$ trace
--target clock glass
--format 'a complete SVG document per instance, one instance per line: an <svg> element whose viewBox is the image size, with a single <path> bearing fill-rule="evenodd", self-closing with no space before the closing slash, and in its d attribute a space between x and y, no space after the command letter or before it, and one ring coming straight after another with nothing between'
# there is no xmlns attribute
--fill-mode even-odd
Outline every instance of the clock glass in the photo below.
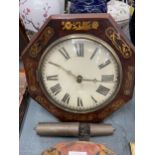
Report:
<svg viewBox="0 0 155 155"><path fill-rule="evenodd" d="M52 102L56 106L62 109L70 112L81 113L86 113L90 112L95 111L105 106L113 100L119 90L121 84L122 74L122 68L118 57L113 49L107 43L100 39L91 35L76 34L72 35L69 35L57 40L48 47L45 51L41 58L39 64L38 73L39 82L44 93L51 103Z"/></svg>

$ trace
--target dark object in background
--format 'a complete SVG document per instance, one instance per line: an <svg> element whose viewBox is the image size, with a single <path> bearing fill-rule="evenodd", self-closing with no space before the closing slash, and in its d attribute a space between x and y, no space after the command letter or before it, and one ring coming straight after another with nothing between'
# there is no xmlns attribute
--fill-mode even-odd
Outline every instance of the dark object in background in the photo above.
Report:
<svg viewBox="0 0 155 155"><path fill-rule="evenodd" d="M111 0L69 0L73 3L75 3L81 5L85 4L86 5L96 5L102 3L104 3L109 1Z"/></svg>
<svg viewBox="0 0 155 155"><path fill-rule="evenodd" d="M28 36L27 35L25 31L25 29L20 20L19 21L19 56L21 56L22 52L26 46L29 42Z"/></svg>
<svg viewBox="0 0 155 155"><path fill-rule="evenodd" d="M82 1L84 0L71 0L70 13L106 13L107 11L107 0L96 0L94 1L88 0Z"/></svg>
<svg viewBox="0 0 155 155"><path fill-rule="evenodd" d="M131 18L129 25L130 35L132 43L135 45L135 10Z"/></svg>

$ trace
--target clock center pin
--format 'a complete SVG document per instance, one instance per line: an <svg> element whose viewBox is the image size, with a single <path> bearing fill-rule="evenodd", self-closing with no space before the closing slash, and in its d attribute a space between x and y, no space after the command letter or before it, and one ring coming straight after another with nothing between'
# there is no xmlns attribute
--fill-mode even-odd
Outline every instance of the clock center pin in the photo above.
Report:
<svg viewBox="0 0 155 155"><path fill-rule="evenodd" d="M83 77L80 75L77 76L77 81L78 83L82 83Z"/></svg>

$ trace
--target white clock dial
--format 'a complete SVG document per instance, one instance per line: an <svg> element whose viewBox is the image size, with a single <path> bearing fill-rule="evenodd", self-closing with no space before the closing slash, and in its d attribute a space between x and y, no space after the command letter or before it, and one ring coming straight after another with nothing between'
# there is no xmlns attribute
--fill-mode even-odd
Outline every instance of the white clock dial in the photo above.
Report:
<svg viewBox="0 0 155 155"><path fill-rule="evenodd" d="M64 110L73 112L84 113L96 110L108 104L116 95L119 89L121 81L121 66L118 58L115 53L111 47L101 40L95 37L87 35L71 35L58 40L47 48L45 53L42 57L39 66L39 73L40 83L42 87L43 91L50 101L60 108Z"/></svg>

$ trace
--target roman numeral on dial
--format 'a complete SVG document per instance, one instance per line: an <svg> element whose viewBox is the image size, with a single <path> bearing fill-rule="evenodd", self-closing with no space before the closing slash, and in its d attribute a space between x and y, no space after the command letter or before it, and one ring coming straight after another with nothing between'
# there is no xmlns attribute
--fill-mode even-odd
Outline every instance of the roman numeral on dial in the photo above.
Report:
<svg viewBox="0 0 155 155"><path fill-rule="evenodd" d="M94 104L95 103L96 105L97 101L92 95L91 98Z"/></svg>
<svg viewBox="0 0 155 155"><path fill-rule="evenodd" d="M48 76L46 77L48 81L53 80L58 80L58 75L51 75L53 76Z"/></svg>
<svg viewBox="0 0 155 155"><path fill-rule="evenodd" d="M114 79L114 75L102 75L102 81L105 82L112 82Z"/></svg>
<svg viewBox="0 0 155 155"><path fill-rule="evenodd" d="M70 100L70 96L67 92L62 99L62 103L63 102L68 104Z"/></svg>
<svg viewBox="0 0 155 155"><path fill-rule="evenodd" d="M83 105L82 99L78 97L77 100L77 105L78 107L82 107Z"/></svg>
<svg viewBox="0 0 155 155"><path fill-rule="evenodd" d="M75 45L74 43L76 50L77 56L80 57L84 57L84 44L82 43L76 43Z"/></svg>
<svg viewBox="0 0 155 155"><path fill-rule="evenodd" d="M111 62L112 61L108 60L104 63L99 65L98 68L101 69L105 67L111 63Z"/></svg>
<svg viewBox="0 0 155 155"><path fill-rule="evenodd" d="M94 51L90 58L91 59L93 59L99 49L98 46Z"/></svg>
<svg viewBox="0 0 155 155"><path fill-rule="evenodd" d="M53 94L56 95L59 93L60 93L61 89L61 87L59 83L50 88Z"/></svg>
<svg viewBox="0 0 155 155"><path fill-rule="evenodd" d="M102 95L106 96L110 90L110 89L105 87L101 85L100 85L96 91L97 92Z"/></svg>
<svg viewBox="0 0 155 155"><path fill-rule="evenodd" d="M68 53L64 47L63 46L60 50L59 48L59 51L62 55L62 57L63 55L66 60L70 59L70 57Z"/></svg>

